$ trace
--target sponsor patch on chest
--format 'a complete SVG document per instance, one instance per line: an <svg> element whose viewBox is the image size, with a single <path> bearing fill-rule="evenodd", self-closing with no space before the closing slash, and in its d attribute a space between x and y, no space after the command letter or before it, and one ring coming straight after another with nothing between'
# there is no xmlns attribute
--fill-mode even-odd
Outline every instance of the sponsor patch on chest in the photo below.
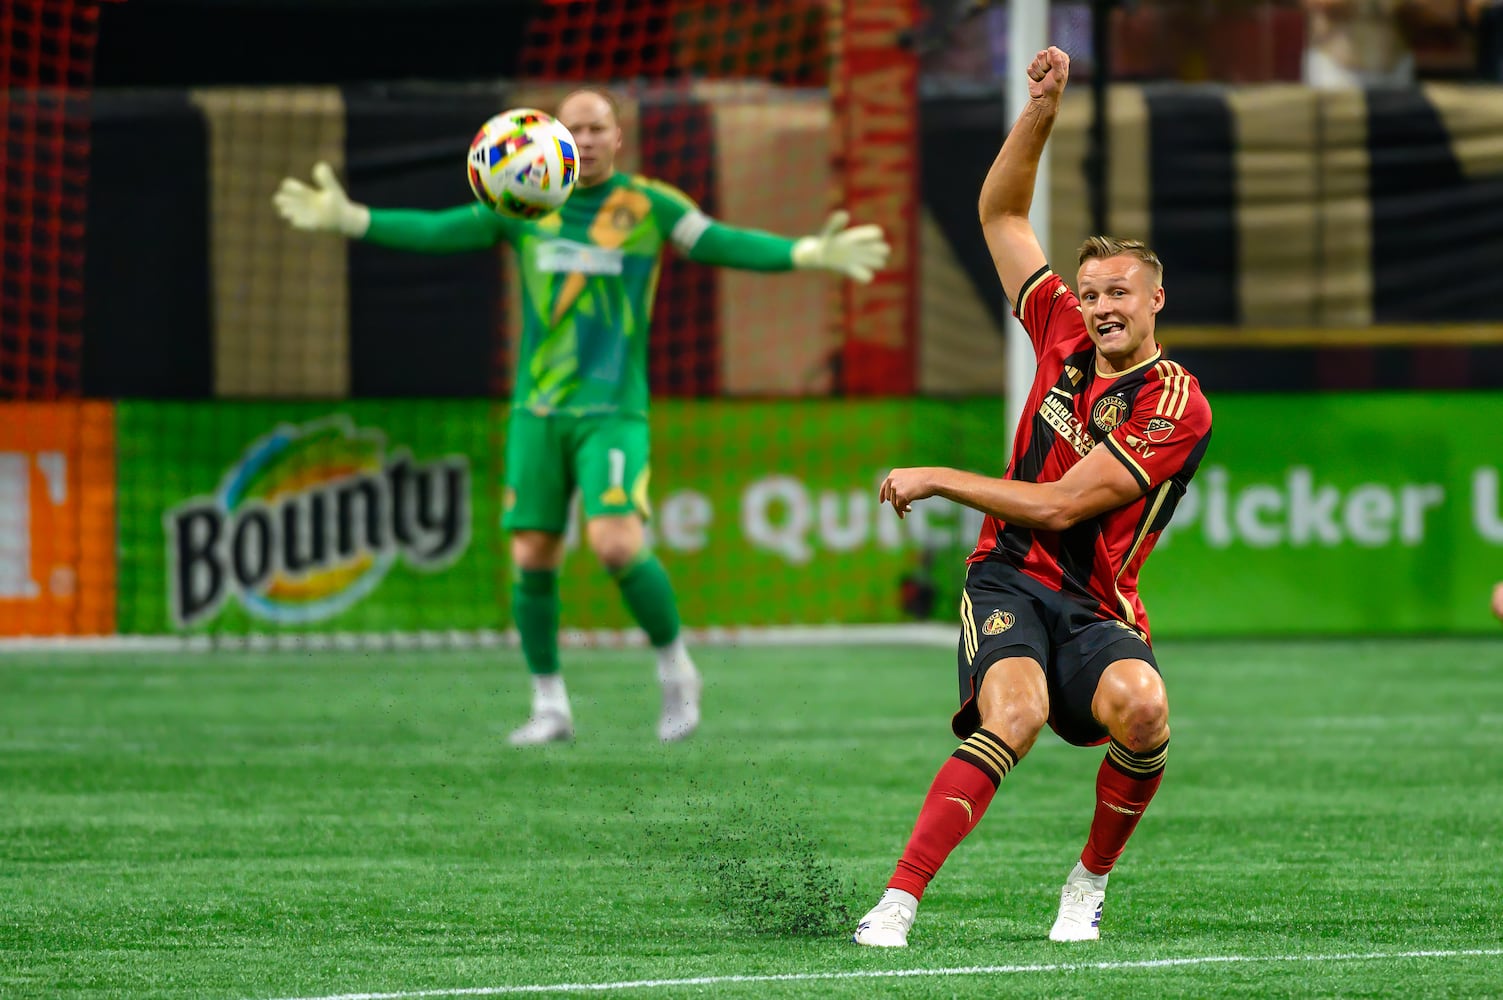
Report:
<svg viewBox="0 0 1503 1000"><path fill-rule="evenodd" d="M623 269L623 255L621 251L563 239L553 239L542 243L537 250L536 265L539 270L546 273L576 273L606 275L620 275Z"/></svg>
<svg viewBox="0 0 1503 1000"><path fill-rule="evenodd" d="M1046 423L1083 458L1095 443L1087 429L1075 415L1069 405L1052 392L1045 396L1039 411Z"/></svg>

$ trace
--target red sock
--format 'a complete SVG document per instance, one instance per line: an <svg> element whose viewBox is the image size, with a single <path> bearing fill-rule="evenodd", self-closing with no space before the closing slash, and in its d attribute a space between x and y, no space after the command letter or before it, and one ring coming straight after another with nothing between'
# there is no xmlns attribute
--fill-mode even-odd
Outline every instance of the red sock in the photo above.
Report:
<svg viewBox="0 0 1503 1000"><path fill-rule="evenodd" d="M1097 774L1096 789L1097 802L1087 844L1080 859L1083 866L1094 874L1106 874L1114 866L1161 782L1167 756L1167 743L1141 754L1135 754L1113 739Z"/></svg>
<svg viewBox="0 0 1503 1000"><path fill-rule="evenodd" d="M961 745L940 769L929 790L910 838L888 886L906 891L921 899L927 886L952 851L980 820L1002 780L1016 763L1017 754L1000 739L984 730L978 730Z"/></svg>

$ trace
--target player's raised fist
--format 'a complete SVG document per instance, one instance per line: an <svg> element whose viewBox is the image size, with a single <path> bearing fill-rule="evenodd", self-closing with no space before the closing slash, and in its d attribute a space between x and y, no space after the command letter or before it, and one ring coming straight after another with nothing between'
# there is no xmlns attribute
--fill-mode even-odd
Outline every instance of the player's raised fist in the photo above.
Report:
<svg viewBox="0 0 1503 1000"><path fill-rule="evenodd" d="M1064 89L1069 73L1069 57L1061 48L1051 46L1036 55L1028 67L1029 85L1030 96L1034 99L1049 99L1058 100Z"/></svg>

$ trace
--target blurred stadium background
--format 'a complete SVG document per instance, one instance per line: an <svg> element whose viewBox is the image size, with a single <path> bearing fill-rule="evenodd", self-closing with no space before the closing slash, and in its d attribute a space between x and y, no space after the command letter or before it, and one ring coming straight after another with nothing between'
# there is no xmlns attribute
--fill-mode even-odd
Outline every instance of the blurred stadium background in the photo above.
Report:
<svg viewBox="0 0 1503 1000"><path fill-rule="evenodd" d="M498 637L508 629L505 552L497 523L501 419L511 371L511 261L498 253L431 259L289 232L268 207L277 180L327 158L363 202L441 208L467 199L460 162L475 125L503 106L550 103L577 81L613 82L627 98L626 165L676 183L723 219L793 233L812 231L832 205L884 226L895 249L891 268L869 288L666 263L653 338L656 538L695 628L947 621L976 517L937 501L903 524L878 516L873 485L891 464L948 464L996 472L1006 464L1007 313L974 219L975 192L1005 129L1009 5L942 0L762 0L724 3L263 0L12 0L4 17L4 268L0 310L0 633L11 637L426 633ZM1209 462L1143 585L1160 635L1454 633L1484 630L1503 534L1495 428L1503 422L1503 300L1492 290L1503 259L1503 90L1488 76L1496 18L1486 5L1403 5L1416 82L1400 87L1318 89L1301 82L1307 12L1291 3L1054 3L1044 33L1073 52L1072 92L1050 150L1047 250L1063 270L1082 236L1100 230L1148 239L1168 264L1161 340L1202 382L1218 414ZM383 483L403 460L433 493L435 526L383 524L385 548L351 557L311 535L311 506L355 473ZM569 628L622 630L628 623L608 580L577 557L564 578Z"/></svg>
<svg viewBox="0 0 1503 1000"><path fill-rule="evenodd" d="M1369 1L1354 53L1391 76L1383 86L1327 87L1305 79L1317 4L1196 0L1030 3L900 0L0 0L0 995L23 997L402 997L534 993L738 996L1498 996L1503 974L1497 832L1503 821L1503 648L1487 595L1503 571L1503 81L1503 5ZM898 463L1004 469L1016 340L975 219L978 187L1011 119L1009 51L1035 34L1072 52L1072 78L1036 209L1055 267L1073 277L1077 241L1096 230L1148 239L1166 261L1165 350L1199 376L1216 412L1212 449L1142 583L1175 709L1171 774L1112 881L1099 947L1076 952L1044 940L1060 881L1085 833L1097 756L1043 738L926 898L910 950L880 956L844 943L900 852L920 793L953 746L951 652L953 646L956 593L977 517L935 501L900 523L873 502L880 475ZM359 201L433 209L467 202L464 151L479 122L508 105L551 102L577 82L611 83L626 97L626 165L679 185L724 220L797 234L814 230L834 205L887 229L892 267L870 286L699 268L667 257L652 337L655 542L675 583L706 684L704 727L686 743L658 744L650 658L642 649L572 648L565 656L579 739L526 753L504 746L527 701L525 665L509 641L506 547L498 526L503 421L513 361L515 273L505 253L429 258L290 232L269 202L278 181L328 159ZM615 586L578 550L563 579L564 621L584 647L633 642ZM383 498L374 524L337 516L354 491ZM371 533L381 544L341 556L339 537Z"/></svg>

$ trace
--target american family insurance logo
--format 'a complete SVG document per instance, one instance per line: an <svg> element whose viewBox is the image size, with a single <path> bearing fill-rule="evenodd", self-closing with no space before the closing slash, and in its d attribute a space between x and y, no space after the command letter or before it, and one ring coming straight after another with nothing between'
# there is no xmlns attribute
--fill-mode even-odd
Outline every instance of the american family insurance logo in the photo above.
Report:
<svg viewBox="0 0 1503 1000"><path fill-rule="evenodd" d="M194 498L166 512L165 523L170 564L171 614L177 627L189 627L213 618L233 598L254 618L280 624L312 623L331 618L371 595L399 559L424 572L443 569L465 552L470 536L470 469L467 457L451 455L420 463L403 446L388 450L383 431L355 426L342 414L299 426L283 424L251 444L223 476L214 495Z"/></svg>

